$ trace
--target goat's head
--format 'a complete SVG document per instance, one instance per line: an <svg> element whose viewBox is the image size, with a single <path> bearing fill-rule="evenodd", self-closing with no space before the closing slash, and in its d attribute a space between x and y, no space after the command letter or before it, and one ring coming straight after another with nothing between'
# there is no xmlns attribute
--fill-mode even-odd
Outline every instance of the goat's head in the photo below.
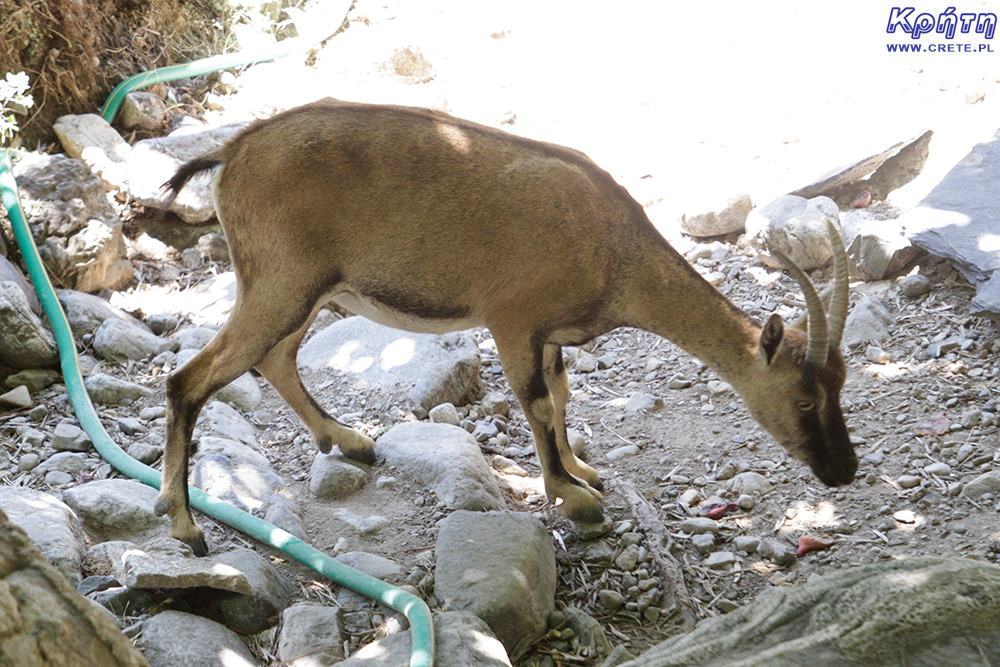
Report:
<svg viewBox="0 0 1000 667"><path fill-rule="evenodd" d="M801 285L807 306L808 324L806 332L796 328L785 328L779 316L773 314L762 329L756 361L758 382L753 397L743 396L753 416L791 456L808 464L820 480L828 486L846 485L853 481L858 463L842 414L839 396L846 377L846 366L840 347L848 306L848 277L847 258L840 236L831 222L826 221L834 251L835 280L828 314L810 278L780 251L771 250Z"/></svg>

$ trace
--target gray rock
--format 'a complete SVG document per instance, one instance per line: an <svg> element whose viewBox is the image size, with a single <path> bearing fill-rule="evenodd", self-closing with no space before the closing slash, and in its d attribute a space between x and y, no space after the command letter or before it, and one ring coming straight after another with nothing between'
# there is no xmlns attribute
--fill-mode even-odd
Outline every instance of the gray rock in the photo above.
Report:
<svg viewBox="0 0 1000 667"><path fill-rule="evenodd" d="M116 318L112 318L104 321L95 331L93 344L95 351L102 358L110 361L121 362L128 360L142 360L172 349L175 345L170 341L156 336L143 325Z"/></svg>
<svg viewBox="0 0 1000 667"><path fill-rule="evenodd" d="M333 516L337 517L356 530L363 536L374 534L380 531L391 524L391 520L386 517L379 515L362 516L341 507L332 510Z"/></svg>
<svg viewBox="0 0 1000 667"><path fill-rule="evenodd" d="M47 561L25 533L0 512L0 539L4 554L0 576L3 580L4 622L2 660L5 665L24 667L59 666L148 667L146 660L122 634L116 622L106 611L89 602Z"/></svg>
<svg viewBox="0 0 1000 667"><path fill-rule="evenodd" d="M274 493L265 500L259 511L263 514L264 520L304 541L308 541L307 532L301 518L299 510L293 501L280 493Z"/></svg>
<svg viewBox="0 0 1000 667"><path fill-rule="evenodd" d="M858 301L851 309L846 320L842 341L842 345L847 348L853 348L868 343L879 344L890 337L890 327L894 322L893 316L883 304L875 298L867 296Z"/></svg>
<svg viewBox="0 0 1000 667"><path fill-rule="evenodd" d="M310 472L310 478L309 487L311 492L318 497L332 499L339 499L349 496L363 487L367 478L365 471L336 454L325 454L319 453L314 460Z"/></svg>
<svg viewBox="0 0 1000 667"><path fill-rule="evenodd" d="M980 475L965 484L961 492L961 496L975 500L987 493L993 494L995 497L1000 495L1000 470L991 470Z"/></svg>
<svg viewBox="0 0 1000 667"><path fill-rule="evenodd" d="M216 557L216 563L234 568L246 577L250 585L250 594L231 596L222 596L217 600L216 608L223 623L230 629L243 634L253 634L264 631L276 623L280 614L290 604L295 588L267 559L248 548L238 548L223 553Z"/></svg>
<svg viewBox="0 0 1000 667"><path fill-rule="evenodd" d="M304 344L298 355L299 365L314 371L334 371L344 376L357 389L368 394L368 407L383 408L398 406L412 410L420 417L425 416L430 409L446 401L458 405L479 392L479 351L474 339L466 332L441 335L417 334L388 328L361 317L352 317L335 322L317 333Z"/></svg>
<svg viewBox="0 0 1000 667"><path fill-rule="evenodd" d="M209 232L199 237L196 247L199 253L204 257L211 261L220 262L229 262L231 258L228 244L224 234L217 232Z"/></svg>
<svg viewBox="0 0 1000 667"><path fill-rule="evenodd" d="M314 603L298 603L284 610L281 615L280 629L277 638L276 654L281 663L290 667L323 667L344 660L338 609Z"/></svg>
<svg viewBox="0 0 1000 667"><path fill-rule="evenodd" d="M683 232L695 237L705 237L718 236L743 231L747 218L753 207L749 194L740 194L718 201L705 203L698 212L682 214L680 218L680 227Z"/></svg>
<svg viewBox="0 0 1000 667"><path fill-rule="evenodd" d="M626 413L634 413L642 411L649 412L655 412L663 409L665 404L662 398L655 397L650 394L641 392L636 392L631 395L625 404L624 409Z"/></svg>
<svg viewBox="0 0 1000 667"><path fill-rule="evenodd" d="M251 412L261 406L262 396L259 384L251 372L247 372L219 390L214 394L214 398L246 412ZM185 344L192 345L191 340L183 337L175 337L174 340L180 343L181 349L176 356L175 363L177 368L183 367L198 354L200 348L184 347ZM214 334L214 330L204 329L210 331Z"/></svg>
<svg viewBox="0 0 1000 667"><path fill-rule="evenodd" d="M81 567L86 550L86 540L80 520L70 507L54 496L28 488L8 486L0 486L0 508L12 523L22 529L52 565L75 586L82 579Z"/></svg>
<svg viewBox="0 0 1000 667"><path fill-rule="evenodd" d="M759 473L753 472L744 472L737 475L730 480L728 485L731 490L738 495L742 494L759 495L765 492L771 488L771 483L764 476Z"/></svg>
<svg viewBox="0 0 1000 667"><path fill-rule="evenodd" d="M55 471L62 472L72 475L88 470L90 465L85 454L76 452L59 452L42 461L34 470L38 474L44 474Z"/></svg>
<svg viewBox="0 0 1000 667"><path fill-rule="evenodd" d="M30 309L36 314L41 315L43 311L41 305L30 281L21 271L20 268L0 253L0 282L6 281L15 283L22 291L25 295L28 301Z"/></svg>
<svg viewBox="0 0 1000 667"><path fill-rule="evenodd" d="M5 384L9 387L25 386L32 394L41 391L62 380L62 376L58 371L47 369L24 369L7 377Z"/></svg>
<svg viewBox="0 0 1000 667"><path fill-rule="evenodd" d="M21 158L14 166L14 175L17 180L21 196L21 203L30 222L37 243L51 236L66 238L83 228L88 220L95 219L111 222L119 220L107 197L103 184L82 161L62 155L51 155L36 153L22 153Z"/></svg>
<svg viewBox="0 0 1000 667"><path fill-rule="evenodd" d="M165 102L158 96L150 92L137 91L126 94L119 112L118 120L125 129L139 128L149 130L156 130L164 121L167 110Z"/></svg>
<svg viewBox="0 0 1000 667"><path fill-rule="evenodd" d="M600 623L581 609L572 606L568 606L561 611L566 617L566 626L575 633L571 642L576 652L592 657L607 655L610 651L611 647L604 630Z"/></svg>
<svg viewBox="0 0 1000 667"><path fill-rule="evenodd" d="M235 124L203 131L194 131L189 127L177 130L167 136L139 141L133 147L128 159L128 179L130 192L133 198L144 205L156 207L163 202L162 184L168 180L180 165L217 147L233 136L243 128L245 124ZM210 190L211 173L197 175L191 180L169 208L187 223L203 223L212 218L215 212Z"/></svg>
<svg viewBox="0 0 1000 667"><path fill-rule="evenodd" d="M32 232L46 266L62 283L74 289L92 292L108 289L121 289L132 280L132 267L127 258L120 220L107 199L103 183L83 162L61 155L29 154L23 155L13 169L20 188L22 205L30 221Z"/></svg>
<svg viewBox="0 0 1000 667"><path fill-rule="evenodd" d="M930 292L932 287L930 279L926 276L921 274L915 274L906 277L899 281L898 285L901 293L908 298L917 298Z"/></svg>
<svg viewBox="0 0 1000 667"><path fill-rule="evenodd" d="M808 200L794 195L783 195L763 207L752 210L746 220L746 230L752 244L765 264L773 268L783 268L783 264L770 254L770 249L775 248L783 252L803 270L808 271L823 265L832 258L832 248L824 219L828 219L839 227L839 208L833 200L827 197L817 197Z"/></svg>
<svg viewBox="0 0 1000 667"><path fill-rule="evenodd" d="M109 538L135 536L148 532L165 532L169 523L166 517L158 517L152 512L158 491L135 480L114 479L90 481L63 492L63 499L79 516L89 533Z"/></svg>
<svg viewBox="0 0 1000 667"><path fill-rule="evenodd" d="M782 539L774 538L762 539L757 548L757 552L760 556L769 560L780 566L788 566L794 564L796 557L795 552L789 544Z"/></svg>
<svg viewBox="0 0 1000 667"><path fill-rule="evenodd" d="M19 385L13 389L0 395L0 406L11 407L17 409L25 409L29 408L33 405L30 393L27 387L23 385Z"/></svg>
<svg viewBox="0 0 1000 667"><path fill-rule="evenodd" d="M738 536L734 538L733 543L736 549L742 551L749 553L755 553L761 544L761 538L754 536Z"/></svg>
<svg viewBox="0 0 1000 667"><path fill-rule="evenodd" d="M57 470L53 470L46 473L44 477L44 483L49 487L55 488L65 486L71 484L73 481L73 476L67 473Z"/></svg>
<svg viewBox="0 0 1000 667"><path fill-rule="evenodd" d="M486 394L482 399L481 404L487 415L499 415L505 417L509 417L510 411L510 405L504 393L500 391L493 391Z"/></svg>
<svg viewBox="0 0 1000 667"><path fill-rule="evenodd" d="M888 279L904 274L911 270L925 254L921 249L911 244L902 226L895 220L879 219L866 210L853 210L842 214L844 240L850 260L850 270L853 277L868 281Z"/></svg>
<svg viewBox="0 0 1000 667"><path fill-rule="evenodd" d="M396 562L387 558L361 551L351 551L336 556L334 560L378 579L391 583L401 582L405 574L404 569Z"/></svg>
<svg viewBox="0 0 1000 667"><path fill-rule="evenodd" d="M185 589L206 588L249 596L253 590L249 577L238 568L221 560L222 555L199 558L195 557L185 545L169 539L147 546L145 550L136 548L123 552L120 557L120 565L115 564L114 572L121 582L129 587L147 589Z"/></svg>
<svg viewBox="0 0 1000 667"><path fill-rule="evenodd" d="M196 462L191 473L191 484L245 511L258 510L268 497L284 486L284 481L270 467L257 465L242 458L219 454L210 454L200 457Z"/></svg>
<svg viewBox="0 0 1000 667"><path fill-rule="evenodd" d="M436 647L435 667L512 667L503 647L486 623L471 613L460 611L449 611L436 614L433 621ZM377 665L403 666L409 664L411 647L410 630L391 635L364 647L345 660L337 663L337 667L373 667Z"/></svg>
<svg viewBox="0 0 1000 667"><path fill-rule="evenodd" d="M682 521L681 526L681 531L694 535L708 533L714 534L719 532L719 526L718 522L708 517L690 517Z"/></svg>
<svg viewBox="0 0 1000 667"><path fill-rule="evenodd" d="M143 622L141 634L137 644L153 667L255 667L259 664L238 634L216 622L196 615L177 611L163 611Z"/></svg>
<svg viewBox="0 0 1000 667"><path fill-rule="evenodd" d="M179 321L178 317L170 313L153 313L147 317L147 324L152 332L161 336L174 330L179 326Z"/></svg>
<svg viewBox="0 0 1000 667"><path fill-rule="evenodd" d="M0 282L0 329L3 333L0 337L0 362L17 369L34 368L45 368L55 366L58 361L58 353L54 338L42 321L34 312L25 293L17 283L5 280Z"/></svg>
<svg viewBox="0 0 1000 667"><path fill-rule="evenodd" d="M437 423L449 424L457 426L461 423L461 418L455 406L451 402L446 402L431 408L428 414L430 421Z"/></svg>
<svg viewBox="0 0 1000 667"><path fill-rule="evenodd" d="M57 119L52 127L67 154L85 163L91 171L102 179L109 189L114 189L124 193L127 189L127 161L131 147L122 137L104 118L97 114L65 115Z"/></svg>
<svg viewBox="0 0 1000 667"><path fill-rule="evenodd" d="M490 512L484 513L457 511L441 521L436 547L435 594L447 609L472 612L485 621L515 659L547 631L547 615L553 610L556 579L555 557L551 538L542 523L531 515L511 512Z"/></svg>
<svg viewBox="0 0 1000 667"><path fill-rule="evenodd" d="M416 480L419 484L431 487L442 502L450 508L476 510L501 509L506 505L495 479L489 469L474 438L461 428L445 424L432 424L411 422L396 425L378 439L375 454L384 457L386 465L398 468L403 474Z"/></svg>
<svg viewBox="0 0 1000 667"><path fill-rule="evenodd" d="M62 420L55 428L53 434L52 446L54 450L59 451L85 452L92 447L92 443L88 435L80 428L67 420Z"/></svg>
<svg viewBox="0 0 1000 667"><path fill-rule="evenodd" d="M919 204L899 218L913 243L936 256L947 258L978 289L969 310L973 316L1000 317L1000 244L983 242L996 236L996 222L1000 217L1000 205L991 194L991 189L1000 177L1000 131L989 141L975 146L970 154L961 160Z"/></svg>
<svg viewBox="0 0 1000 667"><path fill-rule="evenodd" d="M197 449L191 458L196 462L204 458L214 456L222 456L235 461L239 460L263 468L269 468L270 464L268 459L253 446L245 444L239 441L215 436L204 436L199 438Z"/></svg>
<svg viewBox="0 0 1000 667"><path fill-rule="evenodd" d="M737 559L734 553L726 551L720 551L709 554L702 563L706 567L710 569L731 569L733 565L737 563Z"/></svg>
<svg viewBox="0 0 1000 667"><path fill-rule="evenodd" d="M641 451L637 445L622 445L606 453L606 459L611 462L638 455Z"/></svg>
<svg viewBox="0 0 1000 667"><path fill-rule="evenodd" d="M178 351L191 350L201 350L217 333L217 329L205 326L189 327L176 332L171 337L177 344ZM179 356L178 367L189 361L189 357L180 362L180 354Z"/></svg>
<svg viewBox="0 0 1000 667"><path fill-rule="evenodd" d="M256 431L253 425L249 422L232 407L223 402L215 400L210 402L202 411L197 421L197 425L205 435L214 435L222 438L235 440L250 446L256 445Z"/></svg>
<svg viewBox="0 0 1000 667"><path fill-rule="evenodd" d="M94 403L107 406L128 405L139 399L150 396L155 392L143 386L102 373L92 373L85 379L84 383Z"/></svg>
<svg viewBox="0 0 1000 667"><path fill-rule="evenodd" d="M770 588L751 603L725 615L701 621L693 631L667 640L622 667L702 667L736 664L752 667L811 664L816 665L972 665L995 664L1000 658L1000 566L972 559L914 557L871 565L847 568L800 585Z"/></svg>
<svg viewBox="0 0 1000 667"><path fill-rule="evenodd" d="M126 448L126 452L129 456L146 465L151 465L157 461L163 454L163 447L144 442L133 442Z"/></svg>

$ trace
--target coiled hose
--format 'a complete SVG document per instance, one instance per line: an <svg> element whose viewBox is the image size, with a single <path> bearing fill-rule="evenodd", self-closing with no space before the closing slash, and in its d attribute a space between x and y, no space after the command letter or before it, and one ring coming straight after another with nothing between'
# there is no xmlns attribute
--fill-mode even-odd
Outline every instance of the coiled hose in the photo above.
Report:
<svg viewBox="0 0 1000 667"><path fill-rule="evenodd" d="M4 149L0 158L0 197L7 211L20 252L53 332L58 347L63 378L76 416L102 458L122 474L159 489L162 473L128 456L110 437L102 425L84 384L77 357L73 335L38 252L21 206L16 182L13 176L10 149ZM192 507L284 553L333 581L381 603L405 615L411 627L411 650L410 667L434 667L434 634L430 609L420 598L340 563L289 533L194 487L189 487L190 503ZM159 82L198 75L221 69L274 59L312 45L319 40L298 39L281 42L269 49L208 58L190 63L153 70L132 77L115 88L102 110L102 117L111 122L127 92Z"/></svg>

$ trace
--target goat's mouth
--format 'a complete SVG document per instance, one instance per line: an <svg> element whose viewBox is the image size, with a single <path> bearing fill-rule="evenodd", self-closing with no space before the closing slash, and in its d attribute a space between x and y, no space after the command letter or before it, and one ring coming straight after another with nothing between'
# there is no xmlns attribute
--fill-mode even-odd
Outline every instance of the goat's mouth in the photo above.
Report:
<svg viewBox="0 0 1000 667"><path fill-rule="evenodd" d="M809 462L810 467L818 479L829 487L836 487L848 485L854 481L858 466L858 459L852 450L848 457L835 461L821 461L814 460Z"/></svg>

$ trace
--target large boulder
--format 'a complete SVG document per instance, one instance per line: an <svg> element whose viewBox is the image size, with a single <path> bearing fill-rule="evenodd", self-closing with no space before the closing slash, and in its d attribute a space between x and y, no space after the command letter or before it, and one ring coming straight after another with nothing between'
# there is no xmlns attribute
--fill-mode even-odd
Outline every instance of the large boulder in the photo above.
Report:
<svg viewBox="0 0 1000 667"><path fill-rule="evenodd" d="M995 195L996 184L1000 178L1000 130L992 140L975 146L970 154L961 160L917 206L900 217L899 222L906 230L912 243L937 256L947 258L978 289L970 310L972 315L1000 318L1000 236L997 222L1000 218L1000 204Z"/></svg>
<svg viewBox="0 0 1000 667"><path fill-rule="evenodd" d="M351 317L335 322L317 333L303 345L298 355L298 364L314 371L332 371L346 378L354 388L367 394L369 407L380 405L387 408L396 405L413 410L418 417L424 417L430 409L442 403L462 404L480 391L479 378L480 356L475 340L466 332L439 335L412 333L383 326L362 317Z"/></svg>
<svg viewBox="0 0 1000 667"><path fill-rule="evenodd" d="M723 616L705 619L690 633L667 640L622 667L706 667L738 664L745 667L767 667L801 665L866 665L871 667L897 665L990 665L1000 663L1000 565L960 558L919 557L847 569L802 585L769 589L752 603Z"/></svg>
<svg viewBox="0 0 1000 667"><path fill-rule="evenodd" d="M0 626L0 664L22 667L80 667L84 665L99 665L103 667L149 667L144 657L121 632L109 615L80 594L41 553L23 531L8 520L7 516L0 510Z"/></svg>
<svg viewBox="0 0 1000 667"><path fill-rule="evenodd" d="M762 261L771 268L783 268L781 262L770 253L771 249L780 250L801 268L808 271L821 266L831 259L833 252L825 221L829 220L839 227L839 208L833 200L827 197L817 197L809 199L793 195L783 195L764 206L751 211L746 220L746 232Z"/></svg>
<svg viewBox="0 0 1000 667"><path fill-rule="evenodd" d="M457 511L441 521L436 547L435 594L448 610L471 612L486 622L511 656L516 659L547 631L548 615L553 610L556 581L555 555L551 537L540 520L527 513Z"/></svg>
<svg viewBox="0 0 1000 667"><path fill-rule="evenodd" d="M103 182L81 161L63 155L25 154L14 167L14 175L18 182L23 206L33 235L39 246L39 253L49 270L65 285L86 292L97 292L104 289L119 290L130 283L133 275L131 263L127 259L121 221L107 199Z"/></svg>

